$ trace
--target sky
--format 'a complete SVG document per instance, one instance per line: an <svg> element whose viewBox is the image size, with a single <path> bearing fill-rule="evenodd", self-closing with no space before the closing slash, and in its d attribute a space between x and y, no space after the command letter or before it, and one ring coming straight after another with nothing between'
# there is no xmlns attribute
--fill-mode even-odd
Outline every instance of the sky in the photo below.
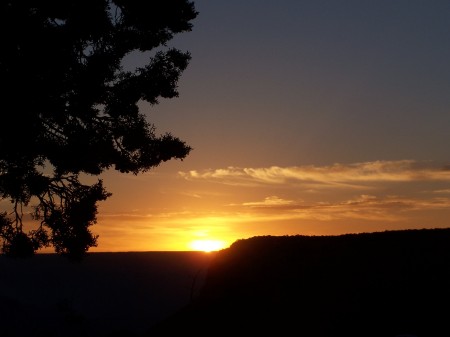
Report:
<svg viewBox="0 0 450 337"><path fill-rule="evenodd" d="M137 176L108 172L101 177L112 196L100 204L97 224L91 230L99 235L98 246L90 251L147 251L203 249L192 244L209 240L218 244L217 248L227 247L237 240L262 235L331 235L404 229L450 227L450 1L384 0L290 0L203 0L194 2L199 15L193 22L193 31L177 35L169 45L191 53L193 59L179 81L179 98L161 101L156 107L141 103L140 109L155 126L158 133L170 132L194 148L187 158L164 163L155 169ZM133 67L145 63L145 55L134 54L124 61L125 66Z"/></svg>

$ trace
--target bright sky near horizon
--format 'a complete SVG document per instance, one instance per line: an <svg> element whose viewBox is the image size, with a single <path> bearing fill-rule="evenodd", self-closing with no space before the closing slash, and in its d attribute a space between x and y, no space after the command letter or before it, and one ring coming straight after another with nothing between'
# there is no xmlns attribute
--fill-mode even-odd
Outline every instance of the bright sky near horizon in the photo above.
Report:
<svg viewBox="0 0 450 337"><path fill-rule="evenodd" d="M195 249L192 244L201 240L220 241L226 246L239 239L260 235L321 235L418 228L450 227L450 1L386 0L289 0L234 0L220 1L203 0L194 2L200 15L193 21L193 32L180 34L170 44L191 53L192 59L179 84L179 98L161 101L157 106L141 106L159 133L172 132L194 148L185 161L170 161L147 173L136 176L109 172L103 178L106 188L114 195L100 204L98 222L91 230L100 235L96 251L186 250ZM142 55L127 59L129 67L142 63Z"/></svg>

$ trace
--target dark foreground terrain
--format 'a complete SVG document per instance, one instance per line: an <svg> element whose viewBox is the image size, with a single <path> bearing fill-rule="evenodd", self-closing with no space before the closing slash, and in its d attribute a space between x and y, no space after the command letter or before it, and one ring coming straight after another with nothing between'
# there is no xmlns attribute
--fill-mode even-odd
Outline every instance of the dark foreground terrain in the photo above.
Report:
<svg viewBox="0 0 450 337"><path fill-rule="evenodd" d="M303 336L307 337L360 336L376 336L380 337L413 336L423 337L450 336L450 229L426 229L321 237L291 236L281 237L258 237L238 241L229 248L218 252L211 264L201 294L194 301L174 315L153 326L146 336Z"/></svg>
<svg viewBox="0 0 450 337"><path fill-rule="evenodd" d="M207 266L213 255L199 252L144 252L140 253L91 253L79 264L70 262L64 258L53 254L39 254L29 259L15 259L0 257L0 337L77 337L136 336L147 330L149 326L175 312L189 303L197 294L202 284Z"/></svg>

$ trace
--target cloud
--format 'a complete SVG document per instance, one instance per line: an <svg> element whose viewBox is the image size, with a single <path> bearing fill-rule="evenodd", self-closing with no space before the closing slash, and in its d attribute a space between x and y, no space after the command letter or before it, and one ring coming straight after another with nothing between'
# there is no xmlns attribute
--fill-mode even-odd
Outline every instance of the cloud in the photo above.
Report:
<svg viewBox="0 0 450 337"><path fill-rule="evenodd" d="M407 213L414 211L428 211L444 209L450 209L450 198L419 199L394 196L379 197L365 194L354 198L337 202L314 202L294 201L284 200L277 197L268 197L261 201L245 202L240 206L250 210L256 214L264 215L272 214L278 218L283 217L286 219L305 219L326 220L349 219L374 220L389 222L403 220L407 218Z"/></svg>
<svg viewBox="0 0 450 337"><path fill-rule="evenodd" d="M246 168L232 167L200 171L179 172L179 176L189 180L202 180L231 185L257 185L266 184L270 185L299 184L321 187L361 188L377 182L402 182L425 181L450 181L450 167L437 167L409 160L400 161L379 161L348 164L335 164L328 166L295 166L285 167L273 166L265 168Z"/></svg>
<svg viewBox="0 0 450 337"><path fill-rule="evenodd" d="M401 160L399 161L380 161L350 164L335 164L328 166L295 166L285 167L273 166L265 168L249 168L229 167L224 169L220 169L199 171L179 172L180 177L190 180L201 179L233 184L241 181L265 183L270 184L283 184L290 181L307 182L313 182L327 184L343 184L355 182L393 181L398 182L432 180L450 181L450 169L447 167L427 167L411 160Z"/></svg>
<svg viewBox="0 0 450 337"><path fill-rule="evenodd" d="M440 194L450 194L450 189L440 189L442 190L437 190L433 191L433 193Z"/></svg>
<svg viewBox="0 0 450 337"><path fill-rule="evenodd" d="M249 202L243 203L243 206L262 207L269 207L278 206L276 207L290 205L294 203L292 200L285 200L280 198L276 196L268 196L270 197L266 197L263 201Z"/></svg>
<svg viewBox="0 0 450 337"><path fill-rule="evenodd" d="M302 200L290 200L281 198L277 196L268 196L261 199L243 202L239 204L230 204L220 211L190 210L154 213L150 218L146 213L140 216L136 214L109 214L105 217L117 217L121 225L126 226L132 221L135 226L141 222L142 228L181 228L188 229L201 227L210 228L224 228L233 224L256 223L269 221L274 222L288 220L311 220L330 221L352 219L364 221L378 221L384 223L390 223L408 220L414 218L417 212L443 210L450 210L450 198L435 198L425 199L397 196L377 196L366 194L362 194L355 197L334 202L326 201L307 202Z"/></svg>

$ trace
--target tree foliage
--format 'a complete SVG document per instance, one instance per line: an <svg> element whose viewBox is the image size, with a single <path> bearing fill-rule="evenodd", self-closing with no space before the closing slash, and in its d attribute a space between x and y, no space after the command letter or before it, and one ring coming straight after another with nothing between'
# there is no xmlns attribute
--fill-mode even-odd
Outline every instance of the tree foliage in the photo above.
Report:
<svg viewBox="0 0 450 337"><path fill-rule="evenodd" d="M29 255L42 247L52 245L57 252L72 257L81 257L91 247L96 245L97 238L88 228L96 222L97 204L109 196L100 179L93 185L82 184L81 177L86 174L97 176L108 169L135 174L148 170L167 160L186 158L191 148L172 134L157 135L154 127L139 110L137 102L144 101L157 105L159 98L172 98L178 96L177 84L190 59L190 53L166 46L175 34L192 30L192 21L197 15L193 3L186 0L154 0L150 1L130 0L31 0L15 1L11 0L0 3L2 18L0 25L2 51L0 55L0 73L2 109L0 128L0 198L11 201L11 210L0 214L0 233L3 243L3 253L15 256ZM147 64L132 71L122 68L122 59L133 51L146 52L151 51ZM32 210L31 214L38 224L36 229L26 231L24 227L24 208Z"/></svg>

